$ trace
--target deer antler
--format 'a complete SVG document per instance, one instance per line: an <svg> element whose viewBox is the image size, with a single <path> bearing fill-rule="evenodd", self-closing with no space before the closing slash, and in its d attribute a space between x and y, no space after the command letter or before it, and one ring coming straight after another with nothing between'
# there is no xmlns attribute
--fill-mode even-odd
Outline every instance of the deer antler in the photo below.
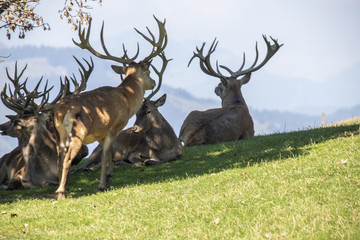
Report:
<svg viewBox="0 0 360 240"><path fill-rule="evenodd" d="M79 93L81 91L85 90L88 79L93 69L94 65L92 58L90 58L91 64L86 60L84 60L87 64L89 69L87 71L85 68L74 55L75 60L80 66L81 70L79 70L81 76L81 80L80 85L77 81L75 75L70 78L75 87L73 92L70 92L69 87L69 80L66 76L64 83L60 77L60 89L58 94L50 104L48 104L49 98L49 94L53 87L48 88L48 81L46 81L43 91L38 90L44 77L41 77L33 90L29 91L26 86L28 78L22 83L20 83L20 79L27 67L27 64L23 69L18 76L17 61L15 64L15 68L14 77L12 78L9 73L7 67L6 69L7 75L14 87L14 90L12 91L9 84L5 84L4 88L2 90L1 95L1 99L5 106L21 115L26 112L31 112L38 113L42 111L51 109L51 105L55 104L59 99L66 95L75 94ZM37 99L41 99L39 104L35 102ZM10 92L7 95L7 89Z"/></svg>
<svg viewBox="0 0 360 240"><path fill-rule="evenodd" d="M26 85L28 78L22 83L19 82L20 79L27 67L26 64L19 76L17 69L17 63L16 61L15 66L14 78L10 77L10 75L6 67L7 76L14 86L14 90L12 92L9 84L9 92L10 96L6 94L8 85L6 83L1 93L1 99L5 106L14 111L20 114L22 114L27 111L32 111L40 106L44 105L48 98L49 92L53 87L47 89L48 82L47 81L43 92L39 92L38 89L43 78L42 76L32 92L27 90ZM34 100L38 98L42 98L40 105L37 105Z"/></svg>
<svg viewBox="0 0 360 240"><path fill-rule="evenodd" d="M86 34L85 29L81 31L81 24L79 25L79 29L78 33L80 41L80 43L75 42L74 38L73 41L74 44L82 49L86 49L93 54L98 57L102 59L111 60L124 64L129 64L133 62L137 57L139 53L139 46L137 43L137 51L136 55L132 58L129 58L124 47L124 53L123 57L116 57L111 55L108 51L105 45L104 40L103 34L104 26L104 22L103 22L101 30L100 37L102 47L105 54L102 54L97 51L91 46L89 42L91 25L92 19L90 19L87 33Z"/></svg>
<svg viewBox="0 0 360 240"><path fill-rule="evenodd" d="M88 70L86 70L83 64L74 56L73 57L80 67L79 71L81 78L81 80L80 85L76 78L74 74L73 75L73 76L69 79L66 75L65 77L64 84L61 77L60 78L60 90L58 94L54 99L49 105L47 108L51 108L51 105L55 104L57 102L63 97L67 95L77 94L86 89L87 83L88 80L94 68L94 64L92 59L90 56L91 65L86 59L82 58L86 63L88 67ZM70 80L73 83L74 87L74 91L72 92L70 91Z"/></svg>
<svg viewBox="0 0 360 240"><path fill-rule="evenodd" d="M146 27L151 37L151 39L141 32L135 28L136 32L140 34L143 38L151 44L152 44L153 48L151 53L146 57L142 60L145 62L147 62L150 60L154 57L158 55L163 52L167 44L167 33L165 27L166 20L164 20L164 22L159 21L155 16L153 16L155 19L158 25L159 31L159 38L157 42L156 41L154 36L151 32L148 27Z"/></svg>
<svg viewBox="0 0 360 240"><path fill-rule="evenodd" d="M198 52L193 52L194 55L193 56L190 60L188 64L188 66L189 66L194 58L198 57L200 61L200 67L201 69L205 74L219 78L225 85L226 83L225 79L226 77L219 72L214 70L211 65L210 57L213 52L215 52L218 42L215 38L212 44L209 49L207 54L204 57L203 51L206 43L204 42L201 48L196 47L196 51Z"/></svg>
<svg viewBox="0 0 360 240"><path fill-rule="evenodd" d="M259 56L258 52L257 41L255 47L256 51L256 55L255 60L251 67L247 69L243 70L242 70L245 64L245 52L243 55L243 62L239 70L235 72L231 71L228 67L221 65L219 66L224 69L230 73L231 77L237 78L240 76L257 71L258 70L264 66L271 58L280 48L284 44L279 45L278 40L275 39L270 36L271 40L275 43L272 46L269 40L268 42L266 35L263 35L263 38L267 46L267 53L264 59L260 64L256 66L258 60L258 56Z"/></svg>
<svg viewBox="0 0 360 240"><path fill-rule="evenodd" d="M219 66L217 61L216 64L217 69L216 71L212 68L210 60L210 56L216 49L218 42L215 38L206 56L204 56L203 51L205 44L204 42L200 49L197 47L192 58L189 60L188 67L194 58L198 57L200 61L200 67L203 72L211 76L220 78L224 85L226 83L225 78L228 78L220 72L219 67L224 69L230 73L230 77L237 79L239 77L253 72L258 70L266 64L270 59L280 48L283 44L279 45L277 40L270 37L274 44L272 45L267 39L265 35L263 35L264 40L267 46L267 53L265 58L257 67L256 65L259 57L257 43L256 44L256 55L255 60L251 67L245 70L243 70L245 63L245 52L243 55L243 63L238 71L234 72L227 67L223 65Z"/></svg>
<svg viewBox="0 0 360 240"><path fill-rule="evenodd" d="M48 82L47 80L43 91L38 91L40 85L44 77L41 77L33 90L29 91L26 86L28 78L22 83L20 83L20 79L27 67L27 64L18 76L17 71L18 73L17 67L17 63L16 61L15 66L14 78L10 77L7 67L6 69L7 75L9 79L12 83L14 87L14 91L12 93L10 86L5 85L1 93L1 99L5 106L21 115L27 112L40 112L41 110L47 103L49 99L49 92L53 89L53 85L49 90L48 88ZM64 85L61 81L61 87L58 96L62 96L64 89ZM35 100L41 98L40 104L36 104ZM9 87L9 91L10 97L7 93L7 87Z"/></svg>
<svg viewBox="0 0 360 240"><path fill-rule="evenodd" d="M160 87L161 87L163 74L166 68L169 61L174 60L172 59L167 59L164 52L163 52L158 56L160 56L163 62L161 70L159 72L152 64L151 66L156 74L157 74L159 79L156 89L145 98L143 99L145 100L149 100L159 91Z"/></svg>
<svg viewBox="0 0 360 240"><path fill-rule="evenodd" d="M206 55L207 56L204 56L203 51L206 43L204 42L201 48L196 47L196 51L198 52L193 52L194 55L193 56L190 60L188 64L188 68L189 67L193 59L197 57L200 59L200 67L203 72L211 76L218 77L220 77L221 74L220 74L213 69L211 65L210 58L211 54L214 52L215 52L218 42L215 38Z"/></svg>
<svg viewBox="0 0 360 240"><path fill-rule="evenodd" d="M104 40L103 34L104 28L104 22L103 22L100 35L100 39L103 50L105 54L100 53L93 48L89 42L91 25L91 21L90 19L88 30L86 34L85 30L81 30L81 24L79 28L78 36L79 34L80 43L78 43L73 39L74 44L82 49L86 49L96 56L102 59L111 60L120 63L124 65L128 65L135 61L138 56L139 52L139 44L137 44L137 51L134 57L130 58L127 54L127 50L123 44L123 51L124 53L122 57L117 57L110 54L105 45ZM159 38L157 43L154 36L148 28L147 29L151 37L148 37L135 28L136 31L148 42L153 45L153 49L149 55L142 60L146 63L154 57L160 54L165 48L167 44L167 34L165 28L165 19L162 24L154 15L154 17L157 22L159 29Z"/></svg>
<svg viewBox="0 0 360 240"><path fill-rule="evenodd" d="M27 67L27 65L23 68L20 74L21 75L18 75L17 66L17 62L15 62L15 67L14 78L11 78L7 67L6 70L7 76L14 86L14 91L12 92L9 85L9 91L10 95L9 97L6 93L7 89L7 83L2 90L1 95L1 99L4 105L8 108L18 113L23 111L22 110L22 104L23 106L25 96L19 92L24 86L27 80L27 78L23 84L19 84L19 80L23 74Z"/></svg>

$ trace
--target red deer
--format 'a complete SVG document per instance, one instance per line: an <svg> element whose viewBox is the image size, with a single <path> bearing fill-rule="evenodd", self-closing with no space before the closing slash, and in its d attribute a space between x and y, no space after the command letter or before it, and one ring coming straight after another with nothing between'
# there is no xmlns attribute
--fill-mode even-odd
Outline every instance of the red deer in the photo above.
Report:
<svg viewBox="0 0 360 240"><path fill-rule="evenodd" d="M28 91L26 87L27 80L21 84L19 81L27 66L21 72L19 76L17 73L17 65L16 63L14 76L12 79L6 69L9 80L14 86L14 91L12 92L9 85L9 96L7 93L7 86L6 84L1 94L1 99L5 106L18 113L16 116L7 116L10 121L0 125L1 134L18 138L19 146L12 151L1 158L0 181L1 185L7 178L9 183L6 189L12 189L20 187L43 187L49 185L58 184L59 178L57 167L57 152L55 136L55 130L53 125L53 121L46 113L40 113L44 105L48 102L50 89L47 89L47 82L43 92L38 91L42 78L37 84L33 91ZM85 89L87 80L93 68L85 59L90 69L86 71L82 64L75 58L83 72L79 71L82 77L82 82L78 86L75 76L70 78L76 88L73 93L77 93ZM61 83L60 91L53 101L53 103L66 94L72 94L69 89L69 79L65 76L65 84ZM78 162L89 153L87 148L84 144L74 162ZM41 102L39 105L34 101L41 98Z"/></svg>
<svg viewBox="0 0 360 240"><path fill-rule="evenodd" d="M139 49L134 57L129 58L124 46L124 55L120 57L111 56L104 44L103 31L104 23L100 34L101 45L105 54L100 53L92 48L89 42L91 23L89 25L87 34L79 28L79 33L80 43L73 42L82 49L86 49L99 58L116 61L124 66L111 66L115 72L119 74L125 74L125 78L118 87L101 87L94 90L74 95L63 97L53 108L55 124L58 135L59 159L58 166L60 178L59 186L56 191L58 200L65 198L65 187L71 163L83 143L87 144L97 141L102 145L103 151L101 159L102 163L99 190L104 192L110 184L112 179L112 144L117 135L124 127L127 123L130 117L136 113L141 106L144 95L146 90L152 90L155 86L155 82L150 76L150 70L151 60L162 52L166 46L167 42L167 36L165 28L165 21L161 22L155 18L159 28L159 37L158 42L148 28L151 38L134 29L146 40L151 43L153 47L150 54L142 60L138 62L134 62L138 55Z"/></svg>
<svg viewBox="0 0 360 240"><path fill-rule="evenodd" d="M159 74L155 68L154 70L159 76L159 82L157 88L150 95L146 97L141 108L136 114L136 120L134 126L120 132L113 143L113 161L117 164L123 164L135 166L140 166L143 162L147 165L152 165L175 160L179 158L182 154L182 146L180 141L176 135L173 129L170 125L158 110L158 107L162 106L165 102L166 98L166 94L154 101L149 100L159 91L162 81L162 75L166 67L167 61L164 54L160 54L164 62L161 72ZM72 171L72 173L80 171L88 170L90 166L94 165L91 169L97 168L100 161L100 156L103 148L99 145L95 149L84 164L79 168Z"/></svg>
<svg viewBox="0 0 360 240"><path fill-rule="evenodd" d="M182 146L173 129L160 113L157 108L163 105L166 99L166 95L164 95L155 101L144 101L142 108L137 113L137 119L134 126L120 132L113 143L113 162L118 165L141 166L143 163L147 165L153 165L172 161L178 159L182 154ZM99 166L102 149L101 145L98 145L93 152L82 166L72 171L74 173L81 171L92 170L101 166Z"/></svg>
<svg viewBox="0 0 360 240"><path fill-rule="evenodd" d="M243 56L243 62L239 70L235 72L224 66L217 64L216 72L211 65L210 56L216 49L218 42L214 40L206 56L203 53L205 42L200 49L196 47L196 51L190 60L188 66L194 58L198 57L200 61L200 68L206 74L220 79L220 82L215 89L215 93L222 99L222 107L203 111L193 111L187 116L182 125L179 138L183 141L184 146L188 146L210 144L251 138L254 134L254 130L253 121L241 92L241 86L249 82L252 73L258 70L265 65L268 61L280 48L283 44L279 45L276 39L271 38L274 44L271 44L267 39L265 35L262 35L267 46L267 53L265 58L260 64L256 66L258 58L258 49L256 43L256 55L255 60L251 67L243 70L245 63L245 52ZM221 73L219 67L226 70L231 76L226 76ZM242 75L243 77L239 79Z"/></svg>
<svg viewBox="0 0 360 240"><path fill-rule="evenodd" d="M1 189L14 189L22 187L21 181L21 177L24 173L25 162L22 154L20 144L21 145L19 132L16 129L14 125L15 120L19 116L6 116L11 120L0 125L1 135L7 135L11 137L18 138L18 142L19 146L15 148L9 153L6 154L0 158L0 181ZM4 186L4 182L8 179L8 184Z"/></svg>

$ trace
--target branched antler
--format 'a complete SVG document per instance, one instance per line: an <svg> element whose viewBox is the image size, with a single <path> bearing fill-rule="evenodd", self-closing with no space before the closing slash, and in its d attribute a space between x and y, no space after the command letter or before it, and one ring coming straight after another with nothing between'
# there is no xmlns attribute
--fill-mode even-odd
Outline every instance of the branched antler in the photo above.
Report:
<svg viewBox="0 0 360 240"><path fill-rule="evenodd" d="M272 45L265 35L262 36L267 46L267 53L264 59L261 63L256 66L259 56L257 42L255 46L256 54L255 60L251 66L247 69L243 70L245 63L245 52L243 55L243 62L238 71L234 72L226 66L222 65L218 65L218 62L216 62L216 71L212 68L211 64L210 59L211 54L215 51L218 43L215 38L212 44L209 49L208 53L204 56L203 49L204 51L205 42L200 49L197 47L192 58L189 60L188 67L194 58L198 57L200 61L200 67L203 72L211 76L220 78L225 85L227 82L223 80L228 77L225 76L220 72L219 67L225 69L230 75L229 77L237 79L239 77L256 71L263 67L280 48L283 44L280 45L274 38L270 37L273 42Z"/></svg>
<svg viewBox="0 0 360 240"><path fill-rule="evenodd" d="M156 89L150 94L145 98L143 99L148 100L150 100L159 90L162 84L162 82L163 74L166 68L169 61L174 60L172 59L167 59L164 52L163 52L159 55L163 62L161 70L159 72L152 64L151 66L156 74L158 75L158 79L159 79Z"/></svg>
<svg viewBox="0 0 360 240"><path fill-rule="evenodd" d="M136 55L130 58L128 55L124 45L123 46L123 51L124 53L122 57L117 57L110 54L106 47L103 34L104 30L104 24L103 22L100 34L100 39L102 47L104 54L97 51L93 48L89 42L91 26L91 19L89 25L87 32L81 29L81 25L80 24L78 33L80 41L81 42L77 42L73 39L74 44L82 49L86 49L94 55L102 59L111 60L120 63L124 65L128 65L135 61L138 56L139 52L139 44L137 44L137 50ZM154 36L148 28L147 29L151 37L148 37L135 28L136 31L147 41L152 44L153 48L150 54L141 61L148 62L154 57L158 55L163 51L167 44L167 34L165 28L165 22L160 22L154 15L154 17L157 22L159 29L159 38L157 42Z"/></svg>
<svg viewBox="0 0 360 240"><path fill-rule="evenodd" d="M76 94L82 91L86 88L87 81L92 71L94 66L92 58L90 58L91 64L86 60L84 59L88 66L88 70L82 65L78 59L74 56L75 60L80 66L79 73L80 71L81 79L80 85L74 75L69 79L66 75L64 83L60 77L60 89L58 94L53 100L50 104L48 104L49 100L49 94L54 86L48 88L48 81L46 81L43 91L39 91L39 88L42 82L43 78L42 76L32 91L28 90L26 85L28 78L21 84L20 79L24 73L27 67L27 65L20 71L20 75L18 72L17 61L15 65L14 77L11 77L7 68L6 69L7 76L12 84L14 89L11 89L10 84L6 84L2 90L1 95L1 100L7 108L12 110L21 115L25 113L31 112L37 114L44 110L49 110L44 106L53 104L66 95ZM74 84L74 90L72 93L69 89L70 81ZM35 102L40 98L40 103Z"/></svg>

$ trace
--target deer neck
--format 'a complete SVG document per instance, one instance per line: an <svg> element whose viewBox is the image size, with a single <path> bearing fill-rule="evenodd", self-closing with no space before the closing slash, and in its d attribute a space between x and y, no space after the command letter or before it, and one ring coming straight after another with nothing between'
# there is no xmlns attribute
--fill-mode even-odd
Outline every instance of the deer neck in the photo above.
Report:
<svg viewBox="0 0 360 240"><path fill-rule="evenodd" d="M145 92L145 88L144 86L143 79L142 78L135 75L128 75L130 76L126 77L119 87L123 89L123 93L127 96L128 96L129 105L131 110L131 116L136 113L139 108L141 107L143 100Z"/></svg>
<svg viewBox="0 0 360 240"><path fill-rule="evenodd" d="M247 105L244 98L243 97L241 92L240 90L238 91L232 91L227 94L223 99L222 97L222 107L225 107L235 105L241 105L246 107L247 109Z"/></svg>

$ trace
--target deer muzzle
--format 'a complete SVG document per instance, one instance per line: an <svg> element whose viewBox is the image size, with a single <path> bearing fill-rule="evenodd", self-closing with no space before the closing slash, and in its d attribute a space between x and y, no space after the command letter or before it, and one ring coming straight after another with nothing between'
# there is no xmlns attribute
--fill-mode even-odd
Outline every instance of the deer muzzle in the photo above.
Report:
<svg viewBox="0 0 360 240"><path fill-rule="evenodd" d="M131 129L133 133L140 133L143 129L143 128L137 125L134 125Z"/></svg>

